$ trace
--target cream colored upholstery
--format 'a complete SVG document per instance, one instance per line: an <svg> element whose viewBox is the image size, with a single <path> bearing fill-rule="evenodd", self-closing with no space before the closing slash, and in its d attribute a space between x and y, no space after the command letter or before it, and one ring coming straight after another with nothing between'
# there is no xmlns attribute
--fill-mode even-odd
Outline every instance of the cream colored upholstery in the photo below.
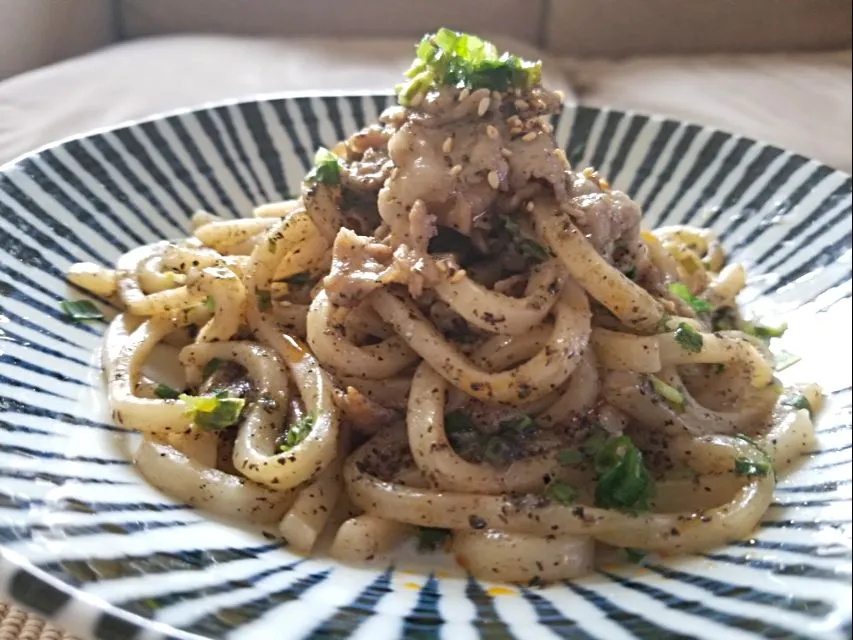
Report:
<svg viewBox="0 0 853 640"><path fill-rule="evenodd" d="M581 102L656 113L696 121L776 143L851 171L851 117L850 0L716 0L712 3L699 0L497 0L347 0L178 0L0 0L0 77L27 64L43 64L63 55L98 47L120 34L137 38L0 82L0 164L51 140L165 111L261 93L289 91L388 90L411 58L414 35L443 24L484 33L511 34L496 37L500 46L545 59L547 81ZM588 59L590 52L611 55L645 51L702 51L725 45L742 51L790 46L788 54L633 56L621 59ZM839 53L807 54L793 50L833 46L848 49ZM276 37L177 34L185 31L280 35ZM557 61L551 51L569 52L573 57ZM308 38L294 35L319 31L325 35Z"/></svg>
<svg viewBox="0 0 853 640"><path fill-rule="evenodd" d="M52 0L0 0L0 80L35 67L45 65L98 48L114 40L115 17L111 0L75 0L71 2Z"/></svg>

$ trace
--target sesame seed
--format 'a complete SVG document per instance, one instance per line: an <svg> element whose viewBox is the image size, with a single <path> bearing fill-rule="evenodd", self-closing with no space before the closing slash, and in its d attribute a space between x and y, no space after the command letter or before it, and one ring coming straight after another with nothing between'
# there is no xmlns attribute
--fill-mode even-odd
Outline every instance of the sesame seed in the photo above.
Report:
<svg viewBox="0 0 853 640"><path fill-rule="evenodd" d="M496 171L489 171L487 178L489 183L492 188L497 190L500 185L500 181Z"/></svg>
<svg viewBox="0 0 853 640"><path fill-rule="evenodd" d="M450 282L455 284L459 282L466 277L466 271L463 269L459 269L453 273L453 274L450 278Z"/></svg>
<svg viewBox="0 0 853 640"><path fill-rule="evenodd" d="M452 150L454 141L452 136L448 136L445 140L442 146L443 153L450 153Z"/></svg>
<svg viewBox="0 0 853 640"><path fill-rule="evenodd" d="M541 122L541 127L544 133L548 134L552 134L553 132L553 126L548 122Z"/></svg>
<svg viewBox="0 0 853 640"><path fill-rule="evenodd" d="M516 127L522 127L522 121L518 115L511 115L506 121L509 126Z"/></svg>
<svg viewBox="0 0 853 640"><path fill-rule="evenodd" d="M450 170L450 175L453 176L457 176L462 172L463 168L461 164L455 164Z"/></svg>
<svg viewBox="0 0 853 640"><path fill-rule="evenodd" d="M554 92L554 96L562 103L565 99L565 93L560 90L555 90Z"/></svg>
<svg viewBox="0 0 853 640"><path fill-rule="evenodd" d="M528 201L525 206L525 209L529 212L531 212L535 209L533 201Z"/></svg>
<svg viewBox="0 0 853 640"><path fill-rule="evenodd" d="M530 131L523 136L522 139L525 142L529 142L533 141L537 137L537 133L534 131Z"/></svg>
<svg viewBox="0 0 853 640"><path fill-rule="evenodd" d="M508 158L512 156L513 154L511 150L505 147L500 149L500 152L503 157Z"/></svg>
<svg viewBox="0 0 853 640"><path fill-rule="evenodd" d="M592 167L588 167L583 170L582 175L586 178L588 179L592 177L594 173L594 169Z"/></svg>
<svg viewBox="0 0 853 640"><path fill-rule="evenodd" d="M611 187L610 186L609 182L605 179L600 177L599 182L599 187L603 190L607 190Z"/></svg>
<svg viewBox="0 0 853 640"><path fill-rule="evenodd" d="M497 139L499 135L497 128L490 124L486 128L487 136L492 139Z"/></svg>
<svg viewBox="0 0 853 640"><path fill-rule="evenodd" d="M510 134L514 136L519 134L523 132L523 128L521 127L512 127L510 130Z"/></svg>
<svg viewBox="0 0 853 640"><path fill-rule="evenodd" d="M488 111L490 104L491 100L489 97L485 97L480 100L478 105L477 112L478 116L482 117Z"/></svg>
<svg viewBox="0 0 853 640"><path fill-rule="evenodd" d="M461 90L459 94L458 99L459 102L463 102L470 94L470 90L466 87Z"/></svg>
<svg viewBox="0 0 853 640"><path fill-rule="evenodd" d="M515 107L520 111L529 109L530 106L528 102L522 99L518 99L514 101L514 103Z"/></svg>

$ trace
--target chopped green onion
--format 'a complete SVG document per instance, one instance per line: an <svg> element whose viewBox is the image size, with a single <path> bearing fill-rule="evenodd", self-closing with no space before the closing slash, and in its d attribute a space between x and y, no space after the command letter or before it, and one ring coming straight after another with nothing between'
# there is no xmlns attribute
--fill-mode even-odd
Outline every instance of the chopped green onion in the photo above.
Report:
<svg viewBox="0 0 853 640"><path fill-rule="evenodd" d="M808 411L809 415L813 415L813 409L807 397L803 394L796 394L783 397L780 401L781 404L800 410L804 409Z"/></svg>
<svg viewBox="0 0 853 640"><path fill-rule="evenodd" d="M192 396L183 393L178 397L186 404L185 415L192 415L194 425L204 431L218 431L233 425L238 421L245 404L245 399L228 396L227 392L222 391L212 395Z"/></svg>
<svg viewBox="0 0 853 640"><path fill-rule="evenodd" d="M104 315L95 304L88 300L79 300L75 301L69 300L62 300L60 305L65 314L73 320L77 322L81 322L89 320L100 320L104 319Z"/></svg>
<svg viewBox="0 0 853 640"><path fill-rule="evenodd" d="M518 248L519 252L525 257L539 263L546 261L550 256L547 250L540 244L524 236L517 222L509 216L503 216L502 221L506 230Z"/></svg>
<svg viewBox="0 0 853 640"><path fill-rule="evenodd" d="M735 461L734 471L736 475L750 477L765 477L772 469L772 464L767 460L763 460L751 459L743 457L738 457Z"/></svg>
<svg viewBox="0 0 853 640"><path fill-rule="evenodd" d="M747 323L743 330L748 334L768 341L773 338L778 338L783 336L788 327L787 323L783 323L777 327L773 327L755 323Z"/></svg>
<svg viewBox="0 0 853 640"><path fill-rule="evenodd" d="M648 511L650 500L654 492L653 479L644 464L642 453L627 436L620 436L609 439L594 457L594 464L598 477L595 490L595 506L619 510L634 515L641 511Z"/></svg>
<svg viewBox="0 0 853 640"><path fill-rule="evenodd" d="M215 311L215 301L212 295L208 295L204 301L204 305L207 311L211 312L211 313Z"/></svg>
<svg viewBox="0 0 853 640"><path fill-rule="evenodd" d="M678 325L674 333L674 337L677 343L685 350L692 353L697 353L701 351L703 346L703 336L687 323L683 322Z"/></svg>
<svg viewBox="0 0 853 640"><path fill-rule="evenodd" d="M640 564L644 561L648 554L646 552L630 548L625 548L624 551L629 561L636 564Z"/></svg>
<svg viewBox="0 0 853 640"><path fill-rule="evenodd" d="M154 395L161 399L178 399L180 395L180 392L172 388L167 385L161 384L157 384L154 390Z"/></svg>
<svg viewBox="0 0 853 640"><path fill-rule="evenodd" d="M272 303L271 294L269 290L262 290L258 289L256 292L256 299L259 310L263 312L269 311L272 307Z"/></svg>
<svg viewBox="0 0 853 640"><path fill-rule="evenodd" d="M573 450L562 450L557 453L556 459L559 465L564 466L574 466L582 462L584 457L581 452Z"/></svg>
<svg viewBox="0 0 853 640"><path fill-rule="evenodd" d="M522 255L538 263L544 262L549 259L550 255L546 249L541 244L529 239L524 239L519 242L519 249Z"/></svg>
<svg viewBox="0 0 853 640"><path fill-rule="evenodd" d="M687 304L697 313L703 313L711 311L712 307L708 302L692 295L686 284L679 282L668 284L667 288L669 292L679 298Z"/></svg>
<svg viewBox="0 0 853 640"><path fill-rule="evenodd" d="M340 184L340 175L341 167L339 158L326 148L320 146L315 155L314 162L314 166L305 177L305 181L309 183L330 185L333 186Z"/></svg>
<svg viewBox="0 0 853 640"><path fill-rule="evenodd" d="M637 270L636 266L631 266L623 272L625 276L629 279L633 281L636 278L637 274Z"/></svg>
<svg viewBox="0 0 853 640"><path fill-rule="evenodd" d="M754 449L755 454L749 457L743 456L736 458L734 468L735 475L742 476L753 477L758 476L763 477L773 470L772 459L762 446L753 439L743 434L738 434L734 437L749 444Z"/></svg>
<svg viewBox="0 0 853 640"><path fill-rule="evenodd" d="M499 422L499 427L502 429L520 431L524 431L536 427L536 424L532 417L526 414L520 414L508 418Z"/></svg>
<svg viewBox="0 0 853 640"><path fill-rule="evenodd" d="M782 371L801 361L801 357L785 350L780 350L778 353L774 354L774 368L777 372Z"/></svg>
<svg viewBox="0 0 853 640"><path fill-rule="evenodd" d="M545 490L545 496L556 503L564 505L570 505L577 499L577 493L575 489L569 485L561 481L555 480L548 484Z"/></svg>
<svg viewBox="0 0 853 640"><path fill-rule="evenodd" d="M491 90L502 91L513 88L530 88L541 80L541 62L532 62L508 53L500 54L493 44L476 36L441 28L434 34L425 36L416 47L416 58L405 74L409 81L395 87L401 105L408 105L414 96L436 86L447 85L472 89L487 88Z"/></svg>
<svg viewBox="0 0 853 640"><path fill-rule="evenodd" d="M659 395L676 411L684 411L685 397L679 390L661 380L652 374L649 378L655 392Z"/></svg>
<svg viewBox="0 0 853 640"><path fill-rule="evenodd" d="M278 447L283 452L288 451L300 444L310 433L313 428L316 421L316 413L312 412L305 415L291 425L284 436L283 440Z"/></svg>
<svg viewBox="0 0 853 640"><path fill-rule="evenodd" d="M418 544L418 550L424 552L430 552L435 551L443 547L451 534L451 530L429 527L419 527L417 532Z"/></svg>

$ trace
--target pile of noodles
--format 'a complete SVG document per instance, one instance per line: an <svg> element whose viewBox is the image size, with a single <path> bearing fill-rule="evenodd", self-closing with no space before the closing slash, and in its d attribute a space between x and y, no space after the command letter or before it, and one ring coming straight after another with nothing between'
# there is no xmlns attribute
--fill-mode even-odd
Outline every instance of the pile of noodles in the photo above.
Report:
<svg viewBox="0 0 853 640"><path fill-rule="evenodd" d="M393 149L427 106L441 99L456 103L456 122L472 122L525 95L444 87L383 113L381 123L334 147L337 179L308 176L299 198L260 206L250 218L231 220L200 211L193 218L192 237L141 246L121 256L113 270L82 263L71 268L70 281L123 307L108 329L103 360L114 422L144 435L135 463L152 484L182 501L250 523L277 523L282 537L297 551L310 553L326 530L332 556L350 561L376 558L424 528L449 530L448 545L466 569L488 578L522 582L571 578L590 571L601 545L670 553L690 552L748 536L771 503L776 475L809 448L813 430L809 411L782 402L771 355L763 341L735 325L721 330L716 320L733 311L746 274L739 265L726 266L721 248L709 231L677 226L639 234L627 269L591 241L556 188L535 176L499 182L503 211L544 254L537 260L508 262L503 254L480 245L476 264L466 265L457 250L435 249L413 233L412 215L437 210L428 186L394 190L406 174ZM142 369L159 343L175 348L189 397L241 397L245 402L235 423L219 429L200 428L185 397L165 397ZM635 450L653 488L634 504L603 499L601 462L588 443L618 443L611 452L619 461ZM370 189L345 179L366 163L365 138L384 164L380 180ZM625 198L591 170L576 172L556 153L565 182L587 181L605 198ZM452 416L471 419L466 432L475 446L464 451L449 425ZM770 472L743 471L744 461L773 460ZM443 139L417 139L433 148L414 154L442 154ZM812 410L819 404L817 388L802 390ZM501 441L506 421L524 427ZM482 441L500 450L497 458L483 454ZM536 134L552 140L544 118ZM684 334L702 339L685 349ZM482 173L483 189L495 180ZM571 486L571 496L552 489ZM407 206L394 197L405 191Z"/></svg>

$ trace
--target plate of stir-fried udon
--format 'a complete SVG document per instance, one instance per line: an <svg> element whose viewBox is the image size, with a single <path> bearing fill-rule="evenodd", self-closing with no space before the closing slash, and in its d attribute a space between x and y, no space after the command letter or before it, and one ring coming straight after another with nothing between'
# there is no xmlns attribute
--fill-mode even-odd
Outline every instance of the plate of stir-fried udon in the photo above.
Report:
<svg viewBox="0 0 853 640"><path fill-rule="evenodd" d="M0 591L90 638L395 638L850 637L851 556L850 297L851 177L768 145L658 118L572 106L541 83L541 64L498 51L480 38L443 29L424 37L393 94L264 98L183 112L64 142L10 164L0 174L3 291L0 354Z"/></svg>

